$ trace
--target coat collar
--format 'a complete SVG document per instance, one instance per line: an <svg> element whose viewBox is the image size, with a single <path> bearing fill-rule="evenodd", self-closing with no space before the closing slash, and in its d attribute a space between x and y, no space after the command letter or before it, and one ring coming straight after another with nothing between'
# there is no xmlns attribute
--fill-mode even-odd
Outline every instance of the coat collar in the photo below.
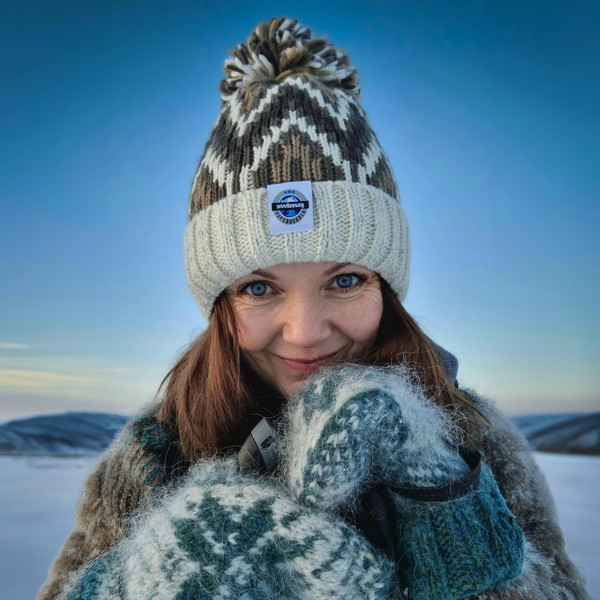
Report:
<svg viewBox="0 0 600 600"><path fill-rule="evenodd" d="M429 338L428 338L432 346L438 357L441 366L448 380L456 386L457 386L458 359L451 353L439 345Z"/></svg>

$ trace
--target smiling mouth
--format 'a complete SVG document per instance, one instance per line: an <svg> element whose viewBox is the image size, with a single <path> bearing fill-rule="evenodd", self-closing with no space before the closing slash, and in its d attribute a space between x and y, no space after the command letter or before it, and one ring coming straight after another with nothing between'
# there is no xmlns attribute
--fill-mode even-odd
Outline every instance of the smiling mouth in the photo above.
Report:
<svg viewBox="0 0 600 600"><path fill-rule="evenodd" d="M295 371L301 373L308 373L316 370L323 366L332 362L338 353L334 351L334 353L314 359L285 358L278 356L278 357L286 366Z"/></svg>

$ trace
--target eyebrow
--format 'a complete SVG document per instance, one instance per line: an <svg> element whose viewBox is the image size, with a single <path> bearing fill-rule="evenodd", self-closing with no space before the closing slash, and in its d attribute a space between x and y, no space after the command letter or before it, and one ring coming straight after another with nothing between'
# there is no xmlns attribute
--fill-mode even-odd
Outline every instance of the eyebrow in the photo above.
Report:
<svg viewBox="0 0 600 600"><path fill-rule="evenodd" d="M350 262L343 262L345 263L340 263L332 267L325 271L324 275L330 275L343 268L351 264Z"/></svg>
<svg viewBox="0 0 600 600"><path fill-rule="evenodd" d="M346 262L342 263L339 263L328 269L324 273L324 275L330 275L343 268L347 266L352 263ZM261 269L256 270L251 273L259 275L263 277L275 280L277 279L276 275L275 275L267 270Z"/></svg>
<svg viewBox="0 0 600 600"><path fill-rule="evenodd" d="M277 277L269 271L261 269L257 269L253 271L252 270L252 274L260 275L261 276L272 279L277 279Z"/></svg>

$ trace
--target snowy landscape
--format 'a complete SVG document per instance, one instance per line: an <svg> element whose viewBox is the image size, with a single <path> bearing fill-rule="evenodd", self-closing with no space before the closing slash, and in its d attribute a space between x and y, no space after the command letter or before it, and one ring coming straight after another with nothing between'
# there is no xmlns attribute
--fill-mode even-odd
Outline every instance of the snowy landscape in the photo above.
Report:
<svg viewBox="0 0 600 600"><path fill-rule="evenodd" d="M32 600L45 578L48 567L72 526L75 505L85 479L98 458L98 453L123 426L125 417L100 413L70 413L51 417L37 417L0 425L0 489L0 600ZM600 600L600 574L598 569L600 518L600 458L592 449L599 437L598 414L594 413L582 419L582 415L561 416L550 415L522 418L526 424L523 429L535 443L536 434L547 446L551 442L549 431L553 431L555 439L565 443L564 427L571 431L570 440L579 439L580 454L535 452L535 457L546 476L553 493L571 557L586 577L588 590L594 600ZM580 421L580 428L574 428L573 419ZM573 443L569 442L567 452L573 452Z"/></svg>

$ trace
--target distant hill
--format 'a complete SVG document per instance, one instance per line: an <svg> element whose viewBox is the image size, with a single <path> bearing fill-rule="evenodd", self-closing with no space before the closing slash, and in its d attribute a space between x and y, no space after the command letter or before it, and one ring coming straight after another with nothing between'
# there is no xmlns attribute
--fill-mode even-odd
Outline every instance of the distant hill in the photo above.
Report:
<svg viewBox="0 0 600 600"><path fill-rule="evenodd" d="M124 426L129 417L117 414L88 412L70 412L62 414L44 415L12 421L0 425L0 454L21 455L55 455L70 456L96 454L105 449ZM573 413L530 415L517 416L512 419L528 439L533 450L546 452L593 455L600 455L600 413L577 414Z"/></svg>
<svg viewBox="0 0 600 600"><path fill-rule="evenodd" d="M538 451L572 454L600 455L600 412L594 413L566 413L516 416L512 419L528 440L532 448Z"/></svg>
<svg viewBox="0 0 600 600"><path fill-rule="evenodd" d="M98 453L105 449L124 426L129 417L117 414L94 412L69 412L64 414L43 415L11 421L0 425L0 454L25 455L85 455Z"/></svg>

